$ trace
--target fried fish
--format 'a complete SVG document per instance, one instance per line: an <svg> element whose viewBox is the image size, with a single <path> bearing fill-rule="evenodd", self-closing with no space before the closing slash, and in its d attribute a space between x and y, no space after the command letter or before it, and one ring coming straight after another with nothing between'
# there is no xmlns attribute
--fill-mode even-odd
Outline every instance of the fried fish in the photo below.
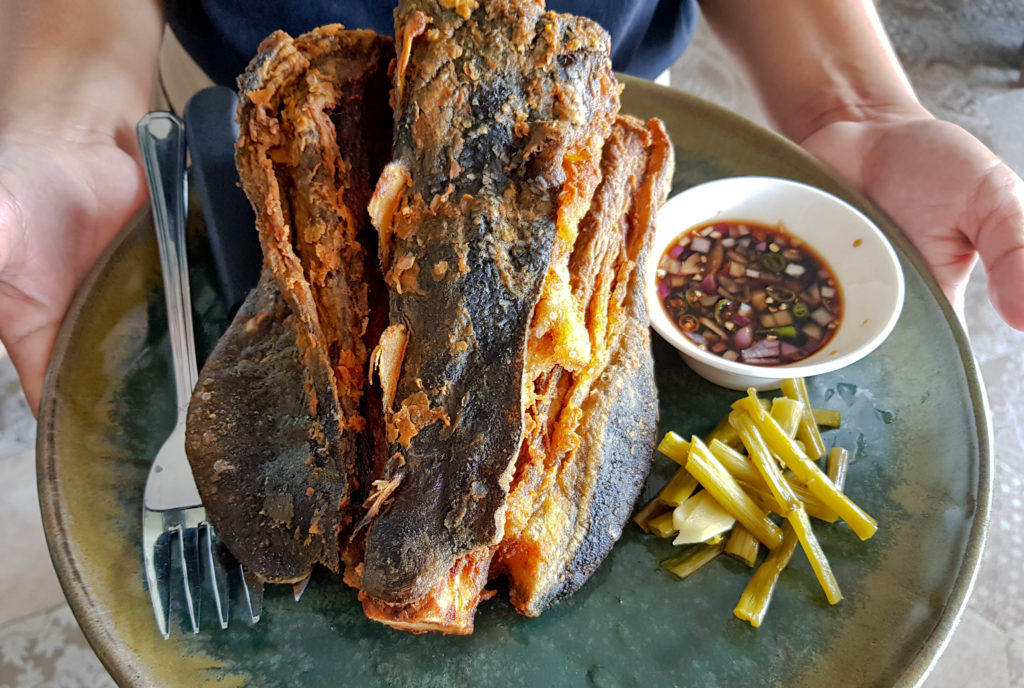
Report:
<svg viewBox="0 0 1024 688"><path fill-rule="evenodd" d="M255 214L265 261L261 279L203 369L190 407L187 448L208 514L229 549L259 579L278 583L301 580L317 562L344 574L371 619L412 632L469 633L490 580L507 577L512 605L531 617L581 587L618 539L649 469L658 415L642 271L672 172L672 149L661 123L619 115L619 86L611 70L609 37L591 20L550 12L529 0L401 0L396 11L396 40L330 25L294 39L279 31L266 40L242 79L237 163Z"/></svg>

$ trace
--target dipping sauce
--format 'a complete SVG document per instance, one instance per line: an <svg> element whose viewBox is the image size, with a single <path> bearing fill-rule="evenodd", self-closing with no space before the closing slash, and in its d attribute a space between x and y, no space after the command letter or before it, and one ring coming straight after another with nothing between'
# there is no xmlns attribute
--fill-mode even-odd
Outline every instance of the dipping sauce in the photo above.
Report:
<svg viewBox="0 0 1024 688"><path fill-rule="evenodd" d="M658 296L675 326L699 347L729 360L764 366L784 365L806 358L824 346L834 334L842 314L841 290L831 269L812 248L780 227L745 221L718 221L688 229L671 244L659 261L657 273Z"/></svg>

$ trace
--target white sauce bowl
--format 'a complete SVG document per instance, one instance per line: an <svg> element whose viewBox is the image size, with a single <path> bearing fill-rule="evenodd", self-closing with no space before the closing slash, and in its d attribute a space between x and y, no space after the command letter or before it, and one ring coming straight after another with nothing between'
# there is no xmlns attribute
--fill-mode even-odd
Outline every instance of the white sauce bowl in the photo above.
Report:
<svg viewBox="0 0 1024 688"><path fill-rule="evenodd" d="M669 199L659 213L656 236L646 267L646 288L651 324L661 336L676 347L690 368L710 382L731 389L776 389L784 378L807 377L837 370L866 356L883 342L895 325L904 302L904 280L897 256L882 232L862 213L844 201L817 188L785 179L765 177L731 177L697 185ZM831 268L841 289L842 305L841 321L834 335L822 348L802 360L784 365L762 366L727 360L698 347L675 326L658 296L656 274L661 257L680 235L699 225L721 221L747 221L773 226L783 223L785 231L807 243Z"/></svg>

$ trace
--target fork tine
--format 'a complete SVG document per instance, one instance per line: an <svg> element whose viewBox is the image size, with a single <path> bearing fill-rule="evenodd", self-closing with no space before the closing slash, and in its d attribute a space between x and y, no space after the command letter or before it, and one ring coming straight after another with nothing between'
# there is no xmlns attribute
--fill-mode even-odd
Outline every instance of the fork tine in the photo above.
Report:
<svg viewBox="0 0 1024 688"><path fill-rule="evenodd" d="M212 525L207 522L200 532L202 547L202 554L209 576L215 606L221 628L225 630L228 626L228 606L224 597L228 588L227 579L227 572L216 550L218 541Z"/></svg>
<svg viewBox="0 0 1024 688"><path fill-rule="evenodd" d="M293 596L296 603L299 602L301 597L305 591L311 579L312 573L310 573L303 579L293 584Z"/></svg>
<svg viewBox="0 0 1024 688"><path fill-rule="evenodd" d="M164 639L169 638L169 588L168 581L170 564L169 545L165 537L162 541L160 537L164 531L162 514L144 509L143 518L143 534L142 534L145 576L153 610L159 630Z"/></svg>
<svg viewBox="0 0 1024 688"><path fill-rule="evenodd" d="M184 597L194 635L199 633L199 612L201 581L199 566L199 555L196 528L178 525L175 529L178 536L178 552L181 568Z"/></svg>
<svg viewBox="0 0 1024 688"><path fill-rule="evenodd" d="M251 620L253 624L257 623L260 619L262 611L262 604L264 585L263 581L259 580L256 576L250 573L242 566L240 566L242 576L244 584L245 598L248 605Z"/></svg>

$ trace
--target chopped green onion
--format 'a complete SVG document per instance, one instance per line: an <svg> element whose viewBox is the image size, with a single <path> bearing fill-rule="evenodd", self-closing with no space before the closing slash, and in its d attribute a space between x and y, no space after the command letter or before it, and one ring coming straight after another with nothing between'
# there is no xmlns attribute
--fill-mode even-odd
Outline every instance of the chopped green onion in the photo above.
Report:
<svg viewBox="0 0 1024 688"><path fill-rule="evenodd" d="M683 503L696 490L698 483L696 479L685 470L687 469L680 467L674 476L659 493L657 497L658 501L670 507L676 507Z"/></svg>
<svg viewBox="0 0 1024 688"><path fill-rule="evenodd" d="M800 402L784 397L777 397L772 400L771 410L770 412L772 416L784 430L789 437L795 438L803 411L803 406Z"/></svg>
<svg viewBox="0 0 1024 688"><path fill-rule="evenodd" d="M785 269L786 261L782 255L777 253L763 253L759 259L759 263L762 268L769 272L776 273L780 273Z"/></svg>
<svg viewBox="0 0 1024 688"><path fill-rule="evenodd" d="M762 334L773 335L785 338L794 338L798 335L795 326L789 325L790 326L774 327L755 330L757 334Z"/></svg>
<svg viewBox="0 0 1024 688"><path fill-rule="evenodd" d="M768 609L776 584L782 571L789 563L799 540L791 525L787 523L783 527L783 540L780 546L768 554L764 562L758 567L746 586L733 612L736 617L747 621L755 628L760 626Z"/></svg>
<svg viewBox="0 0 1024 688"><path fill-rule="evenodd" d="M723 310L732 305L732 301L722 298L724 299L719 299L715 305L714 312L715 321L720 325L724 325L722 314Z"/></svg>
<svg viewBox="0 0 1024 688"><path fill-rule="evenodd" d="M690 443L674 432L669 430L665 435L659 444L657 450L681 466L685 466L690 448Z"/></svg>
<svg viewBox="0 0 1024 688"><path fill-rule="evenodd" d="M837 446L832 448L828 454L826 466L827 475L840 491L844 489L849 462L849 455L846 449Z"/></svg>
<svg viewBox="0 0 1024 688"><path fill-rule="evenodd" d="M812 410L812 415L815 423L820 426L824 426L834 428L839 427L841 418L839 410L821 409L816 408Z"/></svg>

